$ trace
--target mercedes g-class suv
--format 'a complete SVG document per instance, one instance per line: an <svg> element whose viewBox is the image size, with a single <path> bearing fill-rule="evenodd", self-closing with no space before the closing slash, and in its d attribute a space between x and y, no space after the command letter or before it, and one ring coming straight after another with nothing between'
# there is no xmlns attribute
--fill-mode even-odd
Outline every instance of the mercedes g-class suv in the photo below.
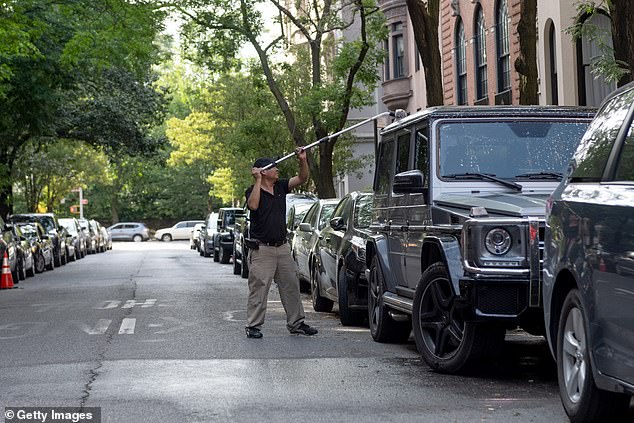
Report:
<svg viewBox="0 0 634 423"><path fill-rule="evenodd" d="M382 130L377 145L372 233L366 244L369 325L372 337L381 342L407 340L412 329L417 348L428 365L439 372L458 373L487 354L494 353L504 339L506 329L520 327L531 333L543 333L543 313L541 301L541 277L545 200L558 184L562 174L594 113L591 109L555 107L480 107L442 107L427 109L394 122Z"/></svg>
<svg viewBox="0 0 634 423"><path fill-rule="evenodd" d="M217 228L213 236L213 260L225 264L229 263L233 251L234 235L234 226L236 217L242 214L243 210L241 208L229 207L224 208L220 208L218 213Z"/></svg>

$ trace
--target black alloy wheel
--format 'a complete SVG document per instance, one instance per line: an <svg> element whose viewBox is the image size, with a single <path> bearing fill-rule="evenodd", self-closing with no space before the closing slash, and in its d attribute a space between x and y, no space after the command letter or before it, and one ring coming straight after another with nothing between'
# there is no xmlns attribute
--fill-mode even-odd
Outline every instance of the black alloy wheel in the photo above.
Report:
<svg viewBox="0 0 634 423"><path fill-rule="evenodd" d="M249 277L248 256L248 250L244 249L244 245L243 247L243 252L241 262L241 272L240 274L242 278L246 279Z"/></svg>
<svg viewBox="0 0 634 423"><path fill-rule="evenodd" d="M35 261L34 265L35 269L35 273L42 273L45 271L46 267L45 259L43 253L39 250L35 255L34 259Z"/></svg>
<svg viewBox="0 0 634 423"><path fill-rule="evenodd" d="M384 280L378 257L375 255L372 260L370 270L370 278L368 290L368 316L370 331L374 340L378 342L390 342L401 343L407 341L411 332L411 320L403 321L395 321L388 313L389 309L385 305L383 300L384 286Z"/></svg>
<svg viewBox="0 0 634 423"><path fill-rule="evenodd" d="M311 273L311 296L312 300L313 308L316 312L331 312L334 304L332 300L322 297L319 293L320 280L319 275L319 269L316 261L313 266L313 270Z"/></svg>
<svg viewBox="0 0 634 423"><path fill-rule="evenodd" d="M339 270L337 287L338 293L339 314L342 325L347 326L360 325L363 321L364 317L364 313L351 309L350 304L351 298L348 284L347 269L344 264Z"/></svg>
<svg viewBox="0 0 634 423"><path fill-rule="evenodd" d="M240 263L238 263L235 247L235 243L234 241L233 250L233 274L236 275L240 275L241 273L242 267Z"/></svg>
<svg viewBox="0 0 634 423"><path fill-rule="evenodd" d="M219 247L219 251L220 255L219 260L221 264L228 264L230 260L231 254L228 253L225 248L221 245Z"/></svg>
<svg viewBox="0 0 634 423"><path fill-rule="evenodd" d="M18 280L25 280L27 276L26 273L26 260L23 255L19 260L18 265Z"/></svg>
<svg viewBox="0 0 634 423"><path fill-rule="evenodd" d="M491 324L465 322L456 308L455 296L445 264L438 262L426 269L421 278L416 290L413 306L413 325L414 337L418 351L429 366L438 371L445 373L456 373L467 369L488 353L492 353L497 350L504 339L505 331L504 327Z"/></svg>

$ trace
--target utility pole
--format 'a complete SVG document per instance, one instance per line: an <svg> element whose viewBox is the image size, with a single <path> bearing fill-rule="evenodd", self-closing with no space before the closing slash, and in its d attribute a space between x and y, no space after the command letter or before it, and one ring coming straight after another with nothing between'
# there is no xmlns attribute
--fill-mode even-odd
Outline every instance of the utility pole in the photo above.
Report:
<svg viewBox="0 0 634 423"><path fill-rule="evenodd" d="M79 193L79 197L80 215L80 219L82 219L84 218L83 211L83 191L82 187L79 187L78 189Z"/></svg>

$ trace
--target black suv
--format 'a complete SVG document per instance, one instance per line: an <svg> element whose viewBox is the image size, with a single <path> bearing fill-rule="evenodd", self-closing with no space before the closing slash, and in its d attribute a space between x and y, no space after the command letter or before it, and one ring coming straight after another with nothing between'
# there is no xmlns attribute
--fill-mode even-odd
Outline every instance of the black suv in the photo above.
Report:
<svg viewBox="0 0 634 423"><path fill-rule="evenodd" d="M369 325L372 337L378 341L405 341L413 328L417 348L428 365L438 371L452 373L460 371L484 356L497 350L505 335L505 329L520 326L532 333L544 333L540 291L545 201L561 180L561 176L595 111L582 108L497 106L493 107L443 107L427 109L392 123L384 129L378 142L371 235L366 244Z"/></svg>
<svg viewBox="0 0 634 423"><path fill-rule="evenodd" d="M64 227L60 225L55 214L51 213L30 213L26 214L18 214L12 215L8 220L15 223L26 222L37 222L41 224L46 231L53 243L53 248L54 266L57 267L66 264L67 260L66 247L66 231Z"/></svg>
<svg viewBox="0 0 634 423"><path fill-rule="evenodd" d="M243 210L240 208L227 207L229 208L220 208L218 213L217 228L213 236L213 260L225 264L229 263L233 251L234 235L233 231L236 217L243 214Z"/></svg>
<svg viewBox="0 0 634 423"><path fill-rule="evenodd" d="M564 179L549 199L546 220L543 293L545 322L550 348L556 358L559 390L563 406L571 421L634 421L634 413L627 417L631 397L634 393L634 83L630 83L608 97L580 143Z"/></svg>

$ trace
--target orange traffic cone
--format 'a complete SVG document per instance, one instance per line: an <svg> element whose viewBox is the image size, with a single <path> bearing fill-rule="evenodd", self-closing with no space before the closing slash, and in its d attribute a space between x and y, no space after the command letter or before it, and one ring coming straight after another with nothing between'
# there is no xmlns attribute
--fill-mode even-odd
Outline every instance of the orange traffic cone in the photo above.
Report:
<svg viewBox="0 0 634 423"><path fill-rule="evenodd" d="M14 288L14 285L9 263L8 256L6 250L5 252L2 264L2 272L0 280L0 289L9 289Z"/></svg>

